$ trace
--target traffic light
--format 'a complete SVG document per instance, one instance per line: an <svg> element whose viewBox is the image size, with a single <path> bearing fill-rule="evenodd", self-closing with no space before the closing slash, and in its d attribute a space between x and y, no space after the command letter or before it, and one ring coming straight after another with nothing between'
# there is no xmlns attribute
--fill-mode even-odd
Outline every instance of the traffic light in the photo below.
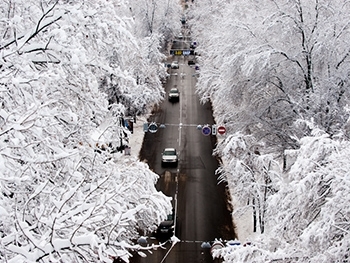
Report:
<svg viewBox="0 0 350 263"><path fill-rule="evenodd" d="M143 130L144 132L148 132L148 123L144 123L143 126Z"/></svg>
<svg viewBox="0 0 350 263"><path fill-rule="evenodd" d="M212 126L212 135L217 135L217 126L218 125L214 124Z"/></svg>

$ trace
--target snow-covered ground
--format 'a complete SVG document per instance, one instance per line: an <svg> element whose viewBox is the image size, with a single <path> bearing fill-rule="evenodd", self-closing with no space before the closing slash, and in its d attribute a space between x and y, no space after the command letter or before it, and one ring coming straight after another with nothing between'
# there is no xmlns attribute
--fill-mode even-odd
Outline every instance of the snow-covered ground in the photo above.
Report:
<svg viewBox="0 0 350 263"><path fill-rule="evenodd" d="M147 118L143 116L140 116L136 118L136 123L133 124L133 134L131 134L129 141L129 147L131 147L130 151L130 155L136 157L138 157L140 150L141 149L144 136L143 125L146 121L147 123Z"/></svg>
<svg viewBox="0 0 350 263"><path fill-rule="evenodd" d="M233 221L236 227L236 233L241 243L245 243L252 240L252 238L255 233L254 234L252 230L253 228L253 222L252 211L246 211L246 212L239 216L233 216ZM231 197L233 206L234 208L236 203L235 198L231 192Z"/></svg>
<svg viewBox="0 0 350 263"><path fill-rule="evenodd" d="M233 215L233 219L232 219L235 226L236 235L237 235L239 241L243 243L248 242L246 241L251 241L253 237L256 234L252 231L253 229L253 222L252 211L247 210L247 211L239 215ZM237 202L238 202L233 194L233 190L230 188L230 184L228 184L230 191L231 204L233 208L234 209L238 207L240 207ZM224 139L225 135L217 135L218 144Z"/></svg>

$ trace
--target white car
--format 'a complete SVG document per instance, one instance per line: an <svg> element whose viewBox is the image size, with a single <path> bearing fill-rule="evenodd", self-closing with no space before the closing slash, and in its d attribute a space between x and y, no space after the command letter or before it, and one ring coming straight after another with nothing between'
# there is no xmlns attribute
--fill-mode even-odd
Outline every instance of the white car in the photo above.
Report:
<svg viewBox="0 0 350 263"><path fill-rule="evenodd" d="M171 88L171 90L169 92L168 96L168 100L171 102L178 102L179 100L179 98L180 94L178 89L176 88Z"/></svg>
<svg viewBox="0 0 350 263"><path fill-rule="evenodd" d="M173 61L171 64L171 68L174 69L178 69L179 67L178 61Z"/></svg>
<svg viewBox="0 0 350 263"><path fill-rule="evenodd" d="M162 157L161 162L163 167L164 166L167 164L172 164L176 166L177 166L178 162L178 157L177 152L175 148L165 148L162 153Z"/></svg>

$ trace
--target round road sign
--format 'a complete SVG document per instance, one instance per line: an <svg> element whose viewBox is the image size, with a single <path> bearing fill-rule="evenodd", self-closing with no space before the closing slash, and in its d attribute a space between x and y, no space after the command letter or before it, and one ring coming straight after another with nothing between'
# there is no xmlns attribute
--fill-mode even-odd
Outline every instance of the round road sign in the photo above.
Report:
<svg viewBox="0 0 350 263"><path fill-rule="evenodd" d="M202 129L202 134L206 136L207 136L211 134L211 128L208 126L204 126Z"/></svg>
<svg viewBox="0 0 350 263"><path fill-rule="evenodd" d="M227 129L223 126L219 126L217 129L217 132L222 135L225 134L226 130Z"/></svg>
<svg viewBox="0 0 350 263"><path fill-rule="evenodd" d="M153 133L157 132L158 127L156 123L152 122L149 126L148 129L149 132Z"/></svg>

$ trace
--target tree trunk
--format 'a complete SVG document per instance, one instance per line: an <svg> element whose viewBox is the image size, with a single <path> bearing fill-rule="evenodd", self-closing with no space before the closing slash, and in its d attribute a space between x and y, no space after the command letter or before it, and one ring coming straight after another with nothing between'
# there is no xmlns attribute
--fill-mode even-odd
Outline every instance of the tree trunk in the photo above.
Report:
<svg viewBox="0 0 350 263"><path fill-rule="evenodd" d="M253 215L253 232L256 232L257 230L257 216L255 204L255 198L252 199Z"/></svg>

